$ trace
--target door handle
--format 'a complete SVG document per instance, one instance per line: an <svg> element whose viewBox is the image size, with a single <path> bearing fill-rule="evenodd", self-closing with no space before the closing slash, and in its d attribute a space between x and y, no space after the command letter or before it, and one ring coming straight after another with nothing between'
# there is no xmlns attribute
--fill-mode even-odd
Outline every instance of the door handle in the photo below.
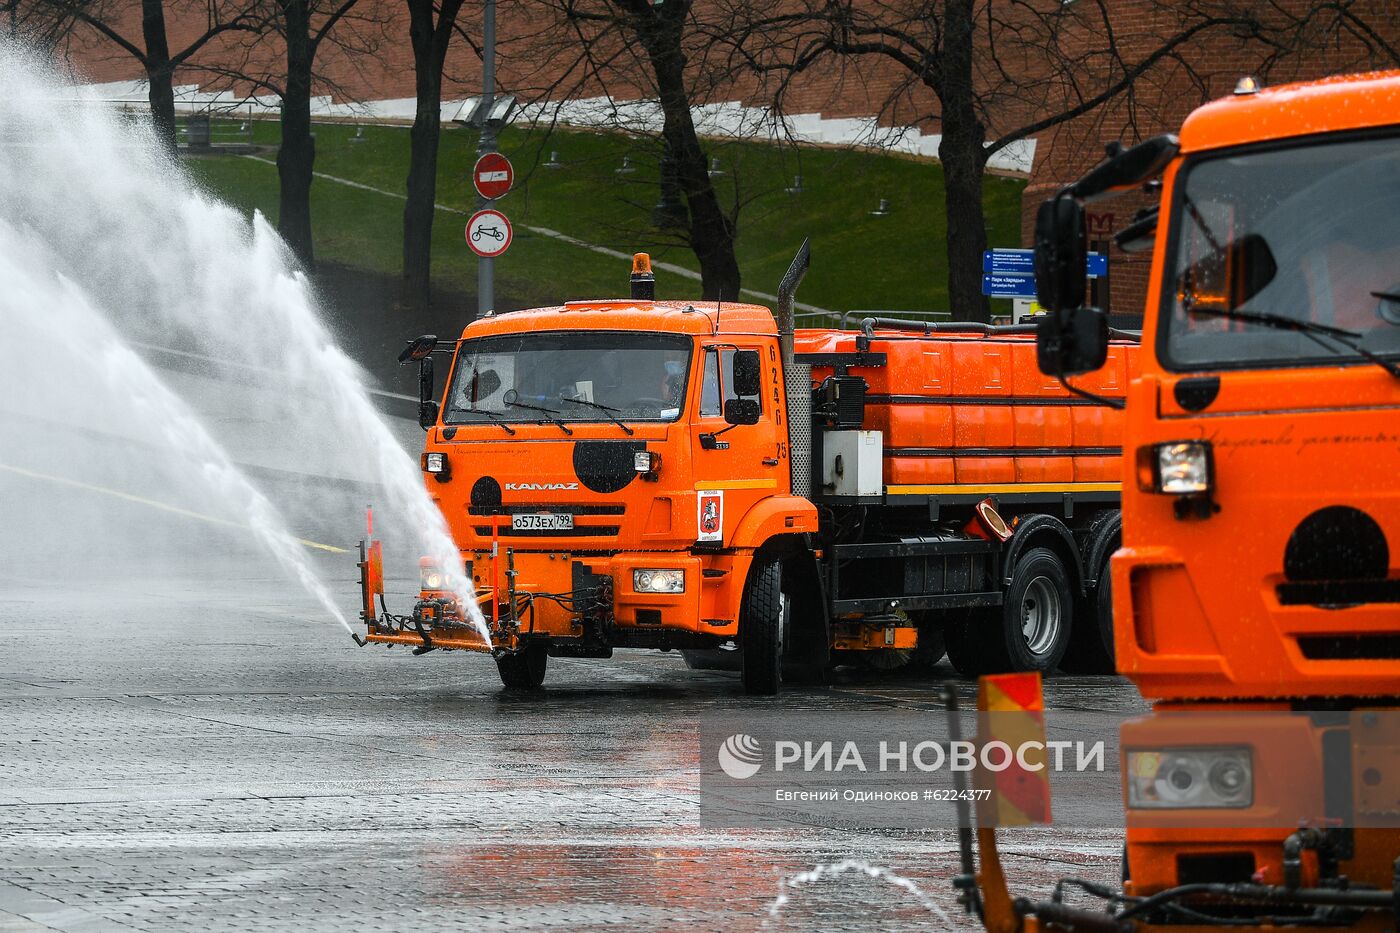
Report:
<svg viewBox="0 0 1400 933"><path fill-rule="evenodd" d="M779 464L779 460L776 458L764 458L762 461L763 465L768 466L776 466Z"/></svg>

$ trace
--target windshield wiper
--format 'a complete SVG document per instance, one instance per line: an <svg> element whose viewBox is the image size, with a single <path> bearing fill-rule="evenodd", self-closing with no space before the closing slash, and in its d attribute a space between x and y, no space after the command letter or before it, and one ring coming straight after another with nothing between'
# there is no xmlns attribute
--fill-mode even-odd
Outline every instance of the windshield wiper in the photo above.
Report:
<svg viewBox="0 0 1400 933"><path fill-rule="evenodd" d="M510 406L525 409L541 412L546 414L546 421L557 426L567 435L572 435L574 432L562 421L552 416L561 413L556 409L523 403L516 401L509 401L505 403Z"/></svg>
<svg viewBox="0 0 1400 933"><path fill-rule="evenodd" d="M516 434L516 431L498 414L476 408L463 409L464 413L484 415L490 419L510 435Z"/></svg>
<svg viewBox="0 0 1400 933"><path fill-rule="evenodd" d="M1185 308L1188 314L1210 317L1215 317L1303 333L1320 346L1335 354L1339 352L1337 348L1321 341L1318 337L1328 337L1383 369L1393 377L1400 378L1400 366L1361 346L1362 334L1350 330L1293 318L1269 312L1197 307L1194 303L1186 303Z"/></svg>
<svg viewBox="0 0 1400 933"><path fill-rule="evenodd" d="M570 403L584 405L595 409L601 412L624 431L629 437L636 432L614 414L623 410L579 397L562 397L562 400Z"/></svg>

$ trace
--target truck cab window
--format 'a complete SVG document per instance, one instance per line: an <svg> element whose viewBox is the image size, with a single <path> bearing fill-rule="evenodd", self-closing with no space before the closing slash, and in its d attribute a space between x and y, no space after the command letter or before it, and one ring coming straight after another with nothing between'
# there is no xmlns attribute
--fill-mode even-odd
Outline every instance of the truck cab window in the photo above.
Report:
<svg viewBox="0 0 1400 933"><path fill-rule="evenodd" d="M716 348L705 349L701 392L700 415L705 416L718 416L722 414L722 390L720 384L718 353Z"/></svg>
<svg viewBox="0 0 1400 933"><path fill-rule="evenodd" d="M1388 357L1400 354L1400 261L1400 137L1388 136L1211 154L1185 166L1181 174L1168 256L1167 313L1162 316L1164 358L1175 369L1309 365L1362 358L1356 351L1313 333L1244 320L1233 312L1267 315L1351 331L1366 351Z"/></svg>
<svg viewBox="0 0 1400 933"><path fill-rule="evenodd" d="M693 344L688 337L667 334L601 331L582 333L540 331L531 333L489 336L466 341L459 353L444 423L465 424L486 420L596 422L616 420L672 422L678 419L683 407Z"/></svg>
<svg viewBox="0 0 1400 933"><path fill-rule="evenodd" d="M739 398L750 398L759 403L762 411L761 395L740 396L733 389L733 363L736 350L732 347L710 347L705 349L699 415L718 417L723 414L723 403L729 400Z"/></svg>

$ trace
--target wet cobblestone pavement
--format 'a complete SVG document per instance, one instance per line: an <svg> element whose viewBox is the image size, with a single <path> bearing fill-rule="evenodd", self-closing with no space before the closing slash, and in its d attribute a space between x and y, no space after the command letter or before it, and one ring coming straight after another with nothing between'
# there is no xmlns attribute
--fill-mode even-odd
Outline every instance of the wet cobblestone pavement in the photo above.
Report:
<svg viewBox="0 0 1400 933"><path fill-rule="evenodd" d="M546 692L530 698L503 694L491 662L479 656L359 649L335 626L293 621L316 613L288 583L248 576L216 584L125 577L69 588L58 613L52 587L0 577L0 724L0 931L506 929L803 930L942 929L948 925L909 893L855 873L796 890L776 918L767 912L782 879L821 863L856 857L911 878L958 926L973 927L958 909L949 881L957 871L956 840L950 831L716 830L699 825L697 719L705 711L933 708L939 679L847 677L828 687L793 689L773 701L743 698L732 675L688 671L678 656L626 651L608 661L552 659ZM1115 881L1120 846L1113 834L1029 829L1007 834L1007 870L1028 893L1043 894L1062 873ZM1131 688L1114 677L1051 681L1046 696L1053 708L1132 709L1139 705Z"/></svg>

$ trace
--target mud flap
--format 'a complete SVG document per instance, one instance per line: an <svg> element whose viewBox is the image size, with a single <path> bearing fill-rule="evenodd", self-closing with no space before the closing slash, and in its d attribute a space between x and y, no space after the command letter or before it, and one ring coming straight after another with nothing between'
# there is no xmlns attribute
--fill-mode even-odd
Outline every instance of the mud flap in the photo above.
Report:
<svg viewBox="0 0 1400 933"><path fill-rule="evenodd" d="M376 611L376 598L382 606L384 589L384 579L382 557L382 542L378 540L369 541L361 540L359 544L360 559L359 563L362 604L360 618L368 627L373 628L378 622ZM354 640L362 646L367 643L356 634L352 633Z"/></svg>

